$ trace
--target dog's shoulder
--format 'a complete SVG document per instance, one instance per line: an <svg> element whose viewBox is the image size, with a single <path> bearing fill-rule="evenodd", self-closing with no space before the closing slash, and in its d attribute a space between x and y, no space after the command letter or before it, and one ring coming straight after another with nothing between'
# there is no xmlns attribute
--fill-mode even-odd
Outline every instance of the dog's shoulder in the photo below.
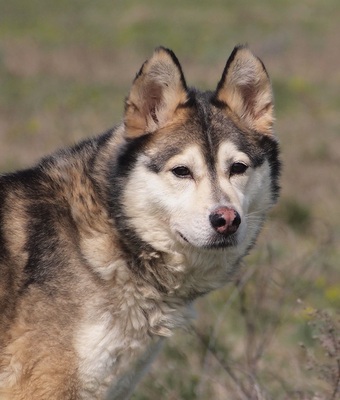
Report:
<svg viewBox="0 0 340 400"><path fill-rule="evenodd" d="M99 190L95 177L106 174L101 170L101 158L105 153L108 143L114 135L113 129L95 138L83 141L76 145L56 152L42 159L33 167L0 175L0 308L3 321L8 320L19 295L25 292L30 285L35 283L43 287L57 278L69 279L72 269L66 268L66 264L72 264L76 272L80 264L82 247L90 254L90 247L102 242L98 234L96 243L86 242L85 232L92 238L90 231L108 231L108 215L103 197L104 190Z"/></svg>

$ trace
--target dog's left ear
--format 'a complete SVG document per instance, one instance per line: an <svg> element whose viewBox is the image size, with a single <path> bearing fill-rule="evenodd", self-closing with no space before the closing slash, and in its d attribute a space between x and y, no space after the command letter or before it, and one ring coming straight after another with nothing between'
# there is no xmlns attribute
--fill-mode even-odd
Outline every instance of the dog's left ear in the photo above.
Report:
<svg viewBox="0 0 340 400"><path fill-rule="evenodd" d="M262 62L256 57L252 53L246 46L238 46L233 51L227 62L220 81L215 92L215 100L225 105L234 113L241 123L245 123L247 127L253 130L267 134L271 134L274 120L273 109L273 98L271 84L265 68Z"/></svg>
<svg viewBox="0 0 340 400"><path fill-rule="evenodd" d="M125 104L125 113L124 117L125 131L126 136L132 138L140 136L146 133L152 132L165 126L174 119L176 113L180 105L187 101L187 88L184 76L179 62L174 54L171 50L160 47L155 50L152 57L144 63L134 81L128 97Z"/></svg>

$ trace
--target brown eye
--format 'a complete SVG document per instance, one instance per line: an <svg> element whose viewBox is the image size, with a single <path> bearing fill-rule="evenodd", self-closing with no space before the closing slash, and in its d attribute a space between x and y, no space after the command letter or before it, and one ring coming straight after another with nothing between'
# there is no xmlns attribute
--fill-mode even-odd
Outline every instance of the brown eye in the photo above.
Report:
<svg viewBox="0 0 340 400"><path fill-rule="evenodd" d="M184 166L179 166L172 169L172 173L177 177L182 178L192 178L192 174L189 168L188 168Z"/></svg>
<svg viewBox="0 0 340 400"><path fill-rule="evenodd" d="M241 174L245 173L249 166L241 162L236 162L234 163L233 163L230 169L230 175L241 175Z"/></svg>

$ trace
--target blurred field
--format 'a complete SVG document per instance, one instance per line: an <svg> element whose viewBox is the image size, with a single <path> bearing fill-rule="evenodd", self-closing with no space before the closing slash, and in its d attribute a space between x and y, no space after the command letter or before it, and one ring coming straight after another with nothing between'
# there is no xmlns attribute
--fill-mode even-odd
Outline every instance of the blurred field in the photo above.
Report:
<svg viewBox="0 0 340 400"><path fill-rule="evenodd" d="M340 60L340 4L337 0L273 1L171 0L146 1L72 0L0 0L0 172L27 166L54 149L105 130L121 120L123 101L134 75L142 63L159 44L172 48L180 60L189 85L214 89L220 77L227 58L235 44L246 43L262 58L272 78L276 101L276 130L281 143L283 157L282 195L254 250L246 260L243 270L236 282L200 301L197 306L198 318L190 332L179 332L170 341L135 395L133 400L178 399L340 399L340 365L339 320L340 298Z"/></svg>

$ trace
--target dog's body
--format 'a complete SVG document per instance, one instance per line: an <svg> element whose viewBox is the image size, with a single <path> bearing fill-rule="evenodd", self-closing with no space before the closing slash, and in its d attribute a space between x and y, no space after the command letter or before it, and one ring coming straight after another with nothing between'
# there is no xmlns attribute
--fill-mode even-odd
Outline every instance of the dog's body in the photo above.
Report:
<svg viewBox="0 0 340 400"><path fill-rule="evenodd" d="M111 131L46 158L33 168L0 177L0 398L14 400L41 399L105 399L109 390L111 399L128 399L136 383L160 346L160 342L188 319L188 307L195 298L221 286L230 279L239 262L253 244L268 211L277 197L279 168L278 147L271 131L273 119L271 86L263 64L245 47L237 47L231 55L215 92L201 92L187 88L180 65L171 51L160 47L143 66L135 80L126 103L124 123Z"/></svg>

